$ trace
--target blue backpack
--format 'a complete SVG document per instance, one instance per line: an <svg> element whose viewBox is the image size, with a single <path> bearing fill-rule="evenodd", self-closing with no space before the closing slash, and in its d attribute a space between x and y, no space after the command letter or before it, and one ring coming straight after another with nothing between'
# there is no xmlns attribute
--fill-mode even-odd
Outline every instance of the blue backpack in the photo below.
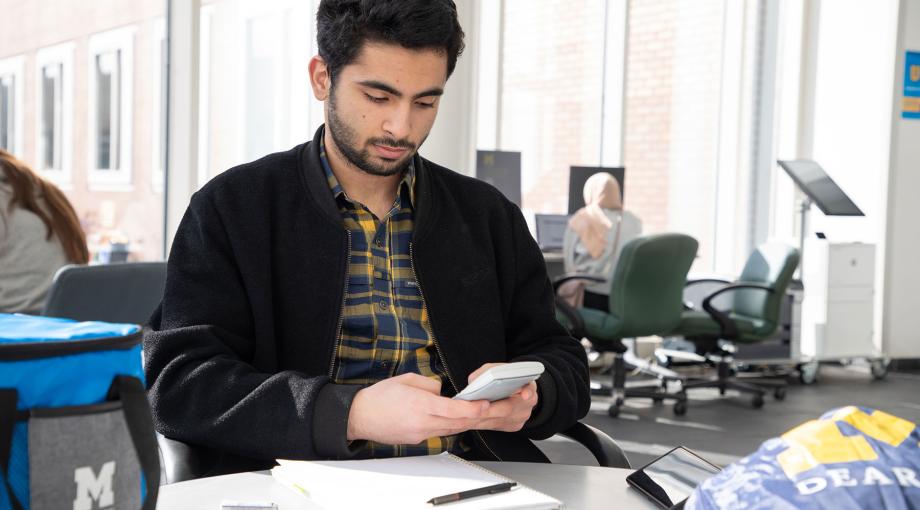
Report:
<svg viewBox="0 0 920 510"><path fill-rule="evenodd" d="M136 325L87 322L21 315L0 314L0 510L90 509L105 508L154 510L160 474L157 445L143 380L141 349L141 329Z"/></svg>

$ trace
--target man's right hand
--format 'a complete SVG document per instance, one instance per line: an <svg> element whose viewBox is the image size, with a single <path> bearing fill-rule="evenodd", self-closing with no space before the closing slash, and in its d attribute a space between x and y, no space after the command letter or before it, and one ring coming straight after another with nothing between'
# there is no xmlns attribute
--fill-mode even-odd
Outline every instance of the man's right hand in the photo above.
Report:
<svg viewBox="0 0 920 510"><path fill-rule="evenodd" d="M347 429L347 440L370 440L385 444L417 444L431 437L452 435L474 428L490 407L489 401L471 401L454 400L440 395L441 384L439 380L427 378L412 372L383 380L357 392L350 408Z"/></svg>

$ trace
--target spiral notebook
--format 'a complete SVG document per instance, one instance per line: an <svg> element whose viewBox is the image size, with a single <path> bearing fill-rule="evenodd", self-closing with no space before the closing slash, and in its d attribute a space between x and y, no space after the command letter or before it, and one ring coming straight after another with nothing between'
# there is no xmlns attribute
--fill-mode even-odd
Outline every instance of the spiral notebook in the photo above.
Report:
<svg viewBox="0 0 920 510"><path fill-rule="evenodd" d="M327 510L364 508L387 509L430 509L453 510L496 509L564 509L563 502L520 484L506 492L435 506L426 502L435 497L505 482L513 481L492 471L448 453L438 455L352 461L300 461L278 460L279 465L271 470L272 476L280 483L306 497L316 504Z"/></svg>

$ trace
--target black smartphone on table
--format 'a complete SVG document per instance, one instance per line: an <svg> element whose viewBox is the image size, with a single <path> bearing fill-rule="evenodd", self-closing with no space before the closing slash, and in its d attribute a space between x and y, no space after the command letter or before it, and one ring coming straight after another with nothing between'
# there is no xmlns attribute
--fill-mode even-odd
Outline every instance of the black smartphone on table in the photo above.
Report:
<svg viewBox="0 0 920 510"><path fill-rule="evenodd" d="M626 477L627 483L647 496L664 509L682 508L685 501L700 483L721 471L721 468L707 461L698 455L686 448L678 446Z"/></svg>

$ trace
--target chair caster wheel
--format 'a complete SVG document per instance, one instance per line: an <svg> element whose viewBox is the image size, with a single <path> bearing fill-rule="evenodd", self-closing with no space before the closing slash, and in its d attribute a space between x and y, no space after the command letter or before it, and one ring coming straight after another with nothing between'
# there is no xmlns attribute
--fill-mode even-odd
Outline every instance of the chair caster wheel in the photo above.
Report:
<svg viewBox="0 0 920 510"><path fill-rule="evenodd" d="M608 415L613 418L617 418L618 417L620 413L620 409L619 405L613 404L608 409Z"/></svg>
<svg viewBox="0 0 920 510"><path fill-rule="evenodd" d="M615 406L619 407L623 406L624 402L624 398L622 397L617 397L614 404Z"/></svg>
<svg viewBox="0 0 920 510"><path fill-rule="evenodd" d="M762 395L757 395L752 398L752 405L755 409L759 409L763 407L764 403L764 399Z"/></svg>
<svg viewBox="0 0 920 510"><path fill-rule="evenodd" d="M781 401L785 399L786 395L786 388L784 387L779 387L774 389L774 396L775 400Z"/></svg>
<svg viewBox="0 0 920 510"><path fill-rule="evenodd" d="M820 365L816 360L815 362L804 363L797 366L799 373L799 378L801 383L807 385L813 384L817 382Z"/></svg>
<svg viewBox="0 0 920 510"><path fill-rule="evenodd" d="M687 410L687 406L685 402L681 401L676 401L673 407L673 411L675 415L679 416L683 416Z"/></svg>
<svg viewBox="0 0 920 510"><path fill-rule="evenodd" d="M870 364L871 374L875 380L883 380L887 376L889 361L885 359L874 359L876 360L871 360Z"/></svg>

